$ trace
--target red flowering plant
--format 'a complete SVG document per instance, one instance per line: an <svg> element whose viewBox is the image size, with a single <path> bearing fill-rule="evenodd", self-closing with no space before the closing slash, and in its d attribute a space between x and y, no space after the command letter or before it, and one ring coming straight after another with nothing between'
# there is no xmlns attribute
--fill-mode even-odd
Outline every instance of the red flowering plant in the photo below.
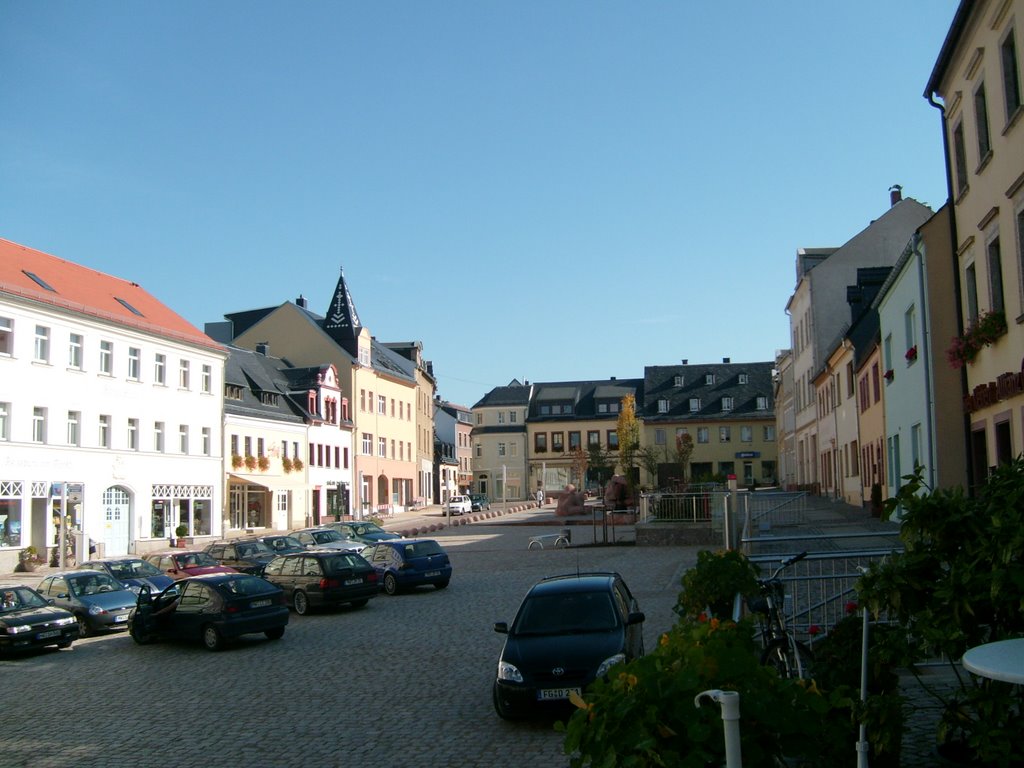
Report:
<svg viewBox="0 0 1024 768"><path fill-rule="evenodd" d="M905 358L909 364L910 363L916 360L918 355L918 350L916 344L907 350L905 354Z"/></svg>
<svg viewBox="0 0 1024 768"><path fill-rule="evenodd" d="M1001 312L990 311L981 313L968 327L961 336L952 338L951 344L946 353L948 362L953 369L958 369L973 362L980 350L984 347L993 344L996 340L1007 332L1007 326L1005 314Z"/></svg>
<svg viewBox="0 0 1024 768"><path fill-rule="evenodd" d="M886 380L891 382L894 378L894 369L889 369L885 371L884 376Z"/></svg>

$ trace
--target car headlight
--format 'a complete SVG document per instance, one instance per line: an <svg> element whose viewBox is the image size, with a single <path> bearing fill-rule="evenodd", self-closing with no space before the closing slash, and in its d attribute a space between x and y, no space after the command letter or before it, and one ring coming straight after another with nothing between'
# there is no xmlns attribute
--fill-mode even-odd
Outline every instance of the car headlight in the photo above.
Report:
<svg viewBox="0 0 1024 768"><path fill-rule="evenodd" d="M605 676L610 668L619 663L625 662L625 654L619 653L603 661L598 668L596 675L597 678L601 678Z"/></svg>
<svg viewBox="0 0 1024 768"><path fill-rule="evenodd" d="M63 626L75 623L76 620L74 616L69 616L58 619L53 622L54 626Z"/></svg>
<svg viewBox="0 0 1024 768"><path fill-rule="evenodd" d="M519 683L523 683L523 677L519 670L513 665L504 661L499 661L497 673L497 678L501 680Z"/></svg>
<svg viewBox="0 0 1024 768"><path fill-rule="evenodd" d="M29 632L33 631L33 627L29 625L16 625L4 627L7 634L17 634L22 633Z"/></svg>
<svg viewBox="0 0 1024 768"><path fill-rule="evenodd" d="M97 605L91 605L88 610L89 614L95 616L105 614L107 611L103 608Z"/></svg>

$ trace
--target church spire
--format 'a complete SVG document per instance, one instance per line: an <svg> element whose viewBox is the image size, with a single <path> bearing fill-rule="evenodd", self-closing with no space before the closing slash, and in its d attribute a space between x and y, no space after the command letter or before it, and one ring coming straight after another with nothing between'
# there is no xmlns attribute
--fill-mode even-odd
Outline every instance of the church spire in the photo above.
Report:
<svg viewBox="0 0 1024 768"><path fill-rule="evenodd" d="M329 308L323 323L324 330L341 346L354 356L358 356L358 347L357 340L362 327L344 277L343 267Z"/></svg>

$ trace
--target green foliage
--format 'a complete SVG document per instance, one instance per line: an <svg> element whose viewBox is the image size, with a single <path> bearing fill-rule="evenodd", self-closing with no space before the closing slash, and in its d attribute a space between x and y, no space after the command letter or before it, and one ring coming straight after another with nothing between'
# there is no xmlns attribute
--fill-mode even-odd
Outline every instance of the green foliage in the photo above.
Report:
<svg viewBox="0 0 1024 768"><path fill-rule="evenodd" d="M683 433L676 436L675 449L675 461L679 464L681 471L681 479L685 482L687 468L694 449L694 445L692 437L687 433Z"/></svg>
<svg viewBox="0 0 1024 768"><path fill-rule="evenodd" d="M919 470L904 479L909 481L886 506L889 515L899 508L902 514L901 538L905 549L872 566L858 584L861 597L876 615L883 613L900 624L908 638L899 661L912 669L922 660L947 658L961 685L943 698L944 710L939 729L940 741L967 743L975 763L1007 764L1024 759L1024 741L1007 739L1007 734L1024 734L1024 695L1021 688L961 675L957 661L971 647L1024 634L1024 458L997 469L975 498L967 498L960 489L924 493Z"/></svg>
<svg viewBox="0 0 1024 768"><path fill-rule="evenodd" d="M589 444L587 451L587 462L588 466L587 473L588 478L594 481L603 489L612 476L614 468L614 461L611 453L599 444Z"/></svg>
<svg viewBox="0 0 1024 768"><path fill-rule="evenodd" d="M674 610L679 614L695 618L709 609L713 617L731 618L735 595L752 596L758 593L757 577L760 569L737 550L714 551L703 550L698 553L697 565L686 572L681 580L682 588Z"/></svg>
<svg viewBox="0 0 1024 768"><path fill-rule="evenodd" d="M619 447L618 461L627 480L629 498L636 499L633 468L635 467L637 451L639 447L639 423L636 417L635 404L635 396L627 395L620 400L620 410L617 422L617 434Z"/></svg>
<svg viewBox="0 0 1024 768"><path fill-rule="evenodd" d="M589 690L582 707L573 712L567 723L558 723L555 728L565 733L564 749L573 767L596 766L603 768L662 766L697 768L724 764L723 724L718 706L708 702L696 708L694 698L708 689L734 690L740 694L742 764L747 768L776 768L783 756L796 757L811 751L817 754L819 740L831 744L840 734L842 724L827 716L832 703L810 683L780 679L773 670L759 664L750 622L720 622L716 619L702 622L683 618L672 631L663 635L656 650L648 655L612 669L607 679L596 682Z"/></svg>
<svg viewBox="0 0 1024 768"><path fill-rule="evenodd" d="M646 445L641 447L637 451L637 457L641 465L645 470L650 478L651 487L658 487L658 470L662 461L662 457L655 446Z"/></svg>

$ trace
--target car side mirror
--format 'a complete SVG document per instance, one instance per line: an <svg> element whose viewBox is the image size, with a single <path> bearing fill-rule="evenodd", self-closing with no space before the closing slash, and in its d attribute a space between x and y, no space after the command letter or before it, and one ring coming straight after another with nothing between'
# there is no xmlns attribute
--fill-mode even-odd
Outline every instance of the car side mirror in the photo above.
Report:
<svg viewBox="0 0 1024 768"><path fill-rule="evenodd" d="M631 625L643 623L645 620L645 614L642 612L630 612L627 618L627 625Z"/></svg>
<svg viewBox="0 0 1024 768"><path fill-rule="evenodd" d="M59 593L56 598L63 599L69 599L70 595L67 593Z"/></svg>
<svg viewBox="0 0 1024 768"><path fill-rule="evenodd" d="M46 601L48 605L53 606L55 605L55 600L52 598L50 598L46 600Z"/></svg>
<svg viewBox="0 0 1024 768"><path fill-rule="evenodd" d="M494 631L498 633L504 634L508 634L508 626L507 622L496 622L494 625Z"/></svg>

